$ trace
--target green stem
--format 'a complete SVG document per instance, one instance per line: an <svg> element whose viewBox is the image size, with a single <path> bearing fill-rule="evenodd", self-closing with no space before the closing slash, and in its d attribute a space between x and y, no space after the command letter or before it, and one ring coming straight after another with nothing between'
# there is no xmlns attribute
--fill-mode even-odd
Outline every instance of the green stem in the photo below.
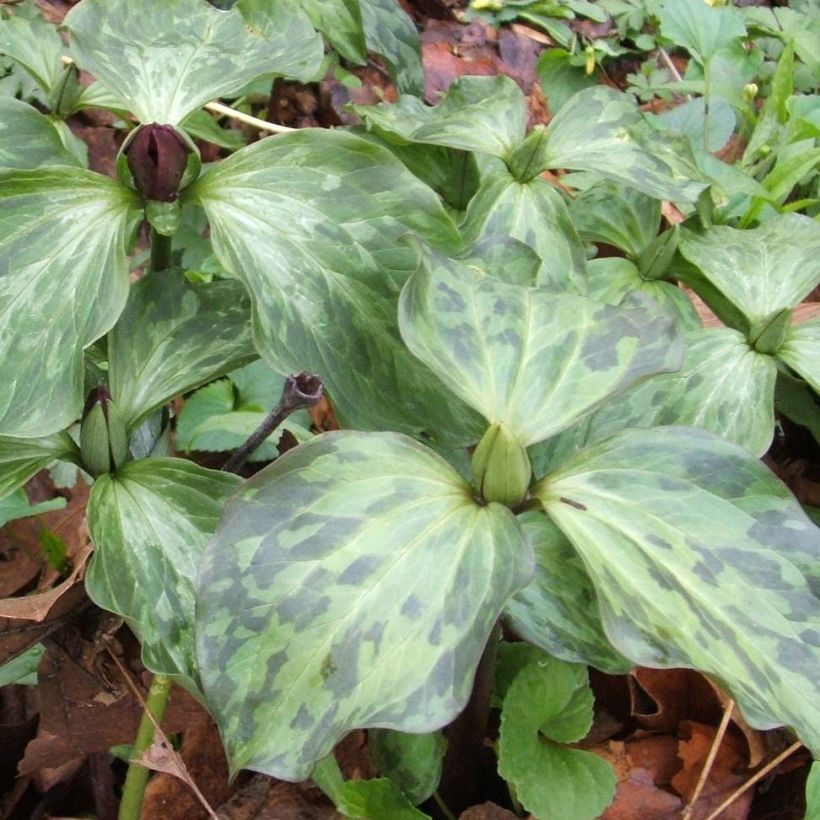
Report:
<svg viewBox="0 0 820 820"><path fill-rule="evenodd" d="M344 779L337 761L333 752L318 761L315 765L311 775L313 781L336 806L339 801L339 791L344 783Z"/></svg>
<svg viewBox="0 0 820 820"><path fill-rule="evenodd" d="M120 820L139 820L146 786L150 775L150 770L144 767L137 762L154 741L155 727L161 724L168 702L172 684L167 676L156 674L152 681L132 750L131 759L125 782L118 816Z"/></svg>
<svg viewBox="0 0 820 820"><path fill-rule="evenodd" d="M160 234L153 228L151 228L150 235L150 271L153 272L161 271L171 267L172 243L172 238L169 236L164 236Z"/></svg>

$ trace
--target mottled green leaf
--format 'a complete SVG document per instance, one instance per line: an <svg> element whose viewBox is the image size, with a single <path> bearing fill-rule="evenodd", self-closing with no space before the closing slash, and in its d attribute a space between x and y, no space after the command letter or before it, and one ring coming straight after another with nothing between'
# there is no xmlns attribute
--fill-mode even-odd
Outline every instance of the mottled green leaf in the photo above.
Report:
<svg viewBox="0 0 820 820"><path fill-rule="evenodd" d="M649 297L676 318L684 330L698 330L701 326L701 322L693 303L685 291L670 282L662 280L648 280L643 278L635 264L628 259L617 257L604 257L590 260L587 267L588 273L588 296L611 305L618 305L631 294L639 292Z"/></svg>
<svg viewBox="0 0 820 820"><path fill-rule="evenodd" d="M390 779L382 778L370 780L348 780L340 787L337 799L337 809L347 817L357 820L419 820L429 820L429 816L414 807Z"/></svg>
<svg viewBox="0 0 820 820"><path fill-rule="evenodd" d="M735 114L729 102L723 97L712 95L708 100L704 97L695 98L660 114L659 117L664 127L683 133L690 139L693 146L697 146L708 152L716 152L721 150L732 136L736 126Z"/></svg>
<svg viewBox="0 0 820 820"><path fill-rule="evenodd" d="M476 506L470 488L446 462L411 439L397 434L339 432L322 435L290 451L248 481L223 513L218 532L206 550L200 575L197 607L198 659L209 706L220 725L232 769L249 768L289 780L302 780L343 735L354 728L378 726L412 732L429 732L449 723L468 701L472 678L490 631L509 595L527 583L532 571L532 557L511 512L499 505Z"/></svg>
<svg viewBox="0 0 820 820"><path fill-rule="evenodd" d="M203 549L216 528L220 511L227 498L242 481L235 475L205 469L189 461L166 458L149 458L128 463L115 474L102 475L93 486L88 507L88 527L96 549L86 576L86 589L96 604L125 618L141 641L143 660L150 670L175 677L195 693L199 687L193 640L194 616L194 585Z"/></svg>
<svg viewBox="0 0 820 820"><path fill-rule="evenodd" d="M112 397L116 400L127 426L134 426L151 412L172 399L253 360L257 355L251 338L250 301L242 284L231 279L196 285L187 280L178 269L151 273L133 286L125 309L109 338L109 383Z"/></svg>
<svg viewBox="0 0 820 820"><path fill-rule="evenodd" d="M0 528L10 521L64 508L67 504L66 499L61 496L34 504L31 504L24 490L20 488L4 498L0 498Z"/></svg>
<svg viewBox="0 0 820 820"><path fill-rule="evenodd" d="M251 294L254 313L254 344L271 367L282 374L310 369L324 379L342 425L368 429L393 428L407 433L427 429L469 439L479 428L478 420L447 398L440 383L405 350L397 332L396 303L400 287L417 264L417 251L404 240L410 230L440 248L457 249L462 240L432 191L416 179L397 159L384 149L343 132L308 130L263 141L230 157L199 180L194 189L209 217L213 246L222 264L243 280Z"/></svg>
<svg viewBox="0 0 820 820"><path fill-rule="evenodd" d="M484 176L478 190L469 203L462 228L465 238L471 242L478 242L485 238L496 236L510 236L526 244L537 253L541 261L536 283L559 292L571 291L585 294L587 266L585 249L575 229L566 204L560 193L546 181L537 178L525 183L517 181L504 169Z"/></svg>
<svg viewBox="0 0 820 820"><path fill-rule="evenodd" d="M430 797L438 786L442 772L442 764L447 744L442 732L412 734L386 729L370 729L367 738L367 747L370 758L380 773L390 778L413 805L418 805Z"/></svg>
<svg viewBox="0 0 820 820"><path fill-rule="evenodd" d="M810 218L796 214L775 216L757 229L741 230L726 226L714 226L699 234L683 228L680 235L680 251L687 260L696 266L723 295L752 322L761 321L780 309L793 307L820 282L820 224Z"/></svg>
<svg viewBox="0 0 820 820"><path fill-rule="evenodd" d="M728 47L746 34L746 28L738 11L732 6L714 7L702 0L665 0L660 9L659 18L662 35L676 45L685 47L701 63L707 62L718 51Z"/></svg>
<svg viewBox="0 0 820 820"><path fill-rule="evenodd" d="M614 649L603 631L595 590L581 559L568 540L543 512L531 511L519 518L523 531L533 550L535 558L535 574L533 580L509 601L504 617L519 636L561 660L589 664L604 671L615 674L627 672L633 664Z"/></svg>
<svg viewBox="0 0 820 820"><path fill-rule="evenodd" d="M19 63L30 73L47 97L58 83L63 69L61 59L63 48L61 40L55 26L46 22L41 16L29 19L19 14L6 19L0 18L0 53L12 58Z"/></svg>
<svg viewBox="0 0 820 820"><path fill-rule="evenodd" d="M659 668L692 667L715 677L734 696L747 720L759 729L788 724L816 756L820 750L820 715L815 707L820 693L820 581L820 530L807 519L786 488L759 462L740 448L706 432L685 428L625 431L581 453L538 484L534 490L549 514L575 545L595 586L607 636L618 650L638 664Z"/></svg>
<svg viewBox="0 0 820 820"><path fill-rule="evenodd" d="M569 213L578 232L586 241L603 243L615 246L633 258L638 257L657 236L661 225L661 202L630 187L625 187L610 180L604 180L581 193L573 202Z"/></svg>
<svg viewBox="0 0 820 820"><path fill-rule="evenodd" d="M491 77L465 76L453 82L435 107L430 107L417 97L402 95L396 103L373 106L355 106L353 110L361 117L367 126L406 141L488 153L501 157L509 155L524 138L526 125L526 105L523 93L514 80L502 74Z"/></svg>
<svg viewBox="0 0 820 820"><path fill-rule="evenodd" d="M420 268L403 289L399 310L402 336L411 351L427 364L457 396L482 414L491 423L502 423L526 445L541 441L576 422L606 400L652 374L678 368L682 357L682 339L673 319L647 299L615 308L584 297L513 285L492 277L483 277L454 261L427 253Z"/></svg>
<svg viewBox="0 0 820 820"><path fill-rule="evenodd" d="M64 146L59 134L50 120L31 106L12 97L0 96L0 168L21 169L35 169L45 166L59 165L68 166L79 166L79 162Z"/></svg>
<svg viewBox="0 0 820 820"><path fill-rule="evenodd" d="M583 739L591 727L593 714L593 697L588 683L586 667L545 657L542 661L529 664L517 674L504 699L498 743L499 774L515 788L517 798L529 812L545 820L571 817L575 820L595 820L611 802L615 793L615 775L610 763L593 753L558 745Z"/></svg>
<svg viewBox="0 0 820 820"><path fill-rule="evenodd" d="M414 24L398 0L359 0L363 25L367 48L382 57L400 93L406 93L420 95L424 93L425 86L421 55L421 44Z"/></svg>
<svg viewBox="0 0 820 820"><path fill-rule="evenodd" d="M652 197L682 201L694 201L705 184L684 177L653 152L647 125L632 96L599 85L578 93L565 104L547 127L540 165L545 168L591 171L603 177L637 189Z"/></svg>
<svg viewBox="0 0 820 820"><path fill-rule="evenodd" d="M177 123L211 99L237 91L259 75L275 73L306 81L313 79L322 58L322 42L305 17L284 6L257 0L242 0L229 11L219 11L202 0L167 0L148 9L127 0L84 0L67 14L63 24L69 32L72 50L79 65L90 72L121 100L122 107L136 115L141 122Z"/></svg>
<svg viewBox="0 0 820 820"><path fill-rule="evenodd" d="M0 171L0 381L4 386L0 402L0 434L27 437L48 435L69 426L78 416L84 402L82 350L113 327L126 302L128 290L126 247L140 214L135 193L101 175L77 169L57 168L40 171Z"/></svg>
<svg viewBox="0 0 820 820"><path fill-rule="evenodd" d="M739 444L755 456L762 456L770 445L774 430L773 400L777 368L774 358L754 351L741 333L721 326L687 333L685 359L679 371L650 379L596 412L590 420L589 442L597 442L627 427L645 428L669 425L682 425L703 428Z"/></svg>
<svg viewBox="0 0 820 820"><path fill-rule="evenodd" d="M820 394L820 320L816 319L793 325L789 330L785 343L778 351L777 356L807 381L814 391Z"/></svg>
<svg viewBox="0 0 820 820"><path fill-rule="evenodd" d="M32 439L25 439L0 436L0 498L5 497L21 486L36 473L58 459L79 458L78 447L67 433L59 433L47 437Z"/></svg>

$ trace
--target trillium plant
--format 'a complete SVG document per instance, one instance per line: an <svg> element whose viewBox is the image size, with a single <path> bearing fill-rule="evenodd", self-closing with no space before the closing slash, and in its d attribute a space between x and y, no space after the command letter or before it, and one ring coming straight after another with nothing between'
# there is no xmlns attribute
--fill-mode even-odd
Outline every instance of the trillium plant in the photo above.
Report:
<svg viewBox="0 0 820 820"><path fill-rule="evenodd" d="M133 125L118 157L116 180L85 169L58 119L15 99L0 97L0 491L8 495L53 461L71 461L95 479L86 515L95 550L84 581L94 603L126 619L159 686L182 685L206 706L219 725L232 773L246 768L295 782L314 777L350 817L418 817L452 757L475 728L482 739L490 702L501 708L497 766L522 805L539 817L595 818L613 798L615 777L605 760L567 745L586 736L593 717L586 665L616 673L638 665L700 669L729 692L753 727L789 726L816 757L820 749L820 535L785 486L757 460L772 439L774 385L780 377L820 390L819 323L792 324L791 308L820 281L820 227L810 218L759 206L760 224L739 228L719 183L685 160L684 137L643 116L632 97L602 86L585 89L566 102L550 124L529 131L523 93L508 77L462 77L432 106L422 101L417 43L407 37L404 13L389 0L324 4L356 11L361 45L382 54L402 93L397 103L355 108L362 126L272 135L204 167L190 126L209 100L234 96L259 77L317 78L324 56L320 4L242 0L226 12L196 0L140 5L121 0L80 0L63 23L72 61L95 78L76 104L111 108ZM279 413L316 401L323 385L343 429L306 439L247 480L168 455L168 402L259 358L289 381ZM383 779L342 782L331 753L344 735L363 726ZM205 278L186 268L183 225L207 225L218 274ZM721 312L727 326L707 332L673 277L684 279ZM684 227L661 230L660 201L673 201L687 218ZM543 176L550 169L576 172L572 199ZM625 259L588 259L593 240L625 248ZM150 226L150 261L134 257L141 224ZM0 42L10 43L20 19L0 20Z"/></svg>

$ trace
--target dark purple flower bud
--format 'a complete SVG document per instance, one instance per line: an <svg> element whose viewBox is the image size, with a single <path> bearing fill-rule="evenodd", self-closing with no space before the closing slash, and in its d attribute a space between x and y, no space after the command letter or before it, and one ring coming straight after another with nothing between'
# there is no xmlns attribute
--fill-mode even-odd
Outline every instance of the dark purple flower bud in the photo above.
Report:
<svg viewBox="0 0 820 820"><path fill-rule="evenodd" d="M173 126L153 123L142 126L126 150L127 161L137 189L141 193L148 199L164 202L173 202L177 198L180 182L186 167L189 148Z"/></svg>

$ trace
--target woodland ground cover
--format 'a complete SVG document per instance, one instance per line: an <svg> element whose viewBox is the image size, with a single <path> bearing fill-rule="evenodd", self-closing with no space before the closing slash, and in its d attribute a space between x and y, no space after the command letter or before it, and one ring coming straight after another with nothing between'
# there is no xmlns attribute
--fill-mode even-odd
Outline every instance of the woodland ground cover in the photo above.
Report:
<svg viewBox="0 0 820 820"><path fill-rule="evenodd" d="M205 816L224 803L224 816L466 817L817 816L820 810L820 542L817 479L820 244L818 210L820 12L812 3L712 5L701 0L429 3L402 6L392 0L223 4L176 0L141 8L120 0L37 5L27 0L0 8L0 506L3 518L0 681L7 748L2 774L4 816L91 813L101 817Z"/></svg>

